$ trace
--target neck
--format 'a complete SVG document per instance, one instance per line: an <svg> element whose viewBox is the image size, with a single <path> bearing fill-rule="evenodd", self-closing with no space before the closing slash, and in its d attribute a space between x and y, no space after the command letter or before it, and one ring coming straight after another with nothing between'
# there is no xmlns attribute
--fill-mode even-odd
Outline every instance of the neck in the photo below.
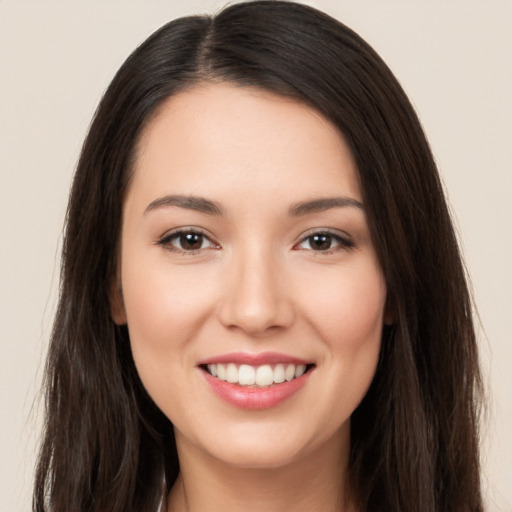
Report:
<svg viewBox="0 0 512 512"><path fill-rule="evenodd" d="M351 502L348 469L348 439L341 439L333 445L332 440L289 463L276 468L243 468L231 466L201 452L193 445L187 447L187 441L177 434L177 440L181 472L169 496L168 507L169 512L205 512L223 510L234 512L254 512L264 510L268 512L291 510L298 512L355 512Z"/></svg>

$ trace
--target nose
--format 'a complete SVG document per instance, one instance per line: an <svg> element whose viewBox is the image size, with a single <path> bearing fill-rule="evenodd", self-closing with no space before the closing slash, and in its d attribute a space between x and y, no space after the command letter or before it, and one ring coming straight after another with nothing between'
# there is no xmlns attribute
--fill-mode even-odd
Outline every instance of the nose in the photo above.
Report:
<svg viewBox="0 0 512 512"><path fill-rule="evenodd" d="M218 309L219 321L229 329L238 329L252 337L262 337L277 330L288 328L294 321L294 310L291 291L287 283L283 270L269 254L263 251L249 251L234 258L229 265L229 269L223 282L223 293Z"/></svg>

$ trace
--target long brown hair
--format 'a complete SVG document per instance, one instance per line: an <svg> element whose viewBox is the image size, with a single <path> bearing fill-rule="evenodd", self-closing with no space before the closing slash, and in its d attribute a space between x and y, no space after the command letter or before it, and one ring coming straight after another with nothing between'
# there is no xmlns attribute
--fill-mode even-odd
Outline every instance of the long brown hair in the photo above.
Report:
<svg viewBox="0 0 512 512"><path fill-rule="evenodd" d="M244 86L254 86L307 103L336 124L350 146L357 165L372 236L386 280L395 325L384 329L379 365L372 386L352 417L351 462L352 477L361 511L482 512L478 446L479 411L481 386L470 296L453 227L431 151L414 110L396 79L374 50L349 28L315 9L291 2L258 1L232 5L214 16L185 17L165 25L135 50L117 73L97 109L77 167L68 208L63 252L60 297L46 368L46 423L36 476L33 510L59 512L155 512L178 476L179 466L171 424L143 389L133 363L127 327L116 326L110 317L109 292L116 266L123 200L130 179L136 143L143 129L165 99L183 89L203 81L224 81Z"/></svg>

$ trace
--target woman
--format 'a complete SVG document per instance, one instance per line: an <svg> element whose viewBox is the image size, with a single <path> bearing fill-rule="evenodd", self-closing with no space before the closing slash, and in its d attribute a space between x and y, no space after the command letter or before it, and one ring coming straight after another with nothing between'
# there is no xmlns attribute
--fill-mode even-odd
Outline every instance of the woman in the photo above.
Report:
<svg viewBox="0 0 512 512"><path fill-rule="evenodd" d="M348 28L310 7L287 2L262 1L232 5L213 17L184 17L165 26L143 43L121 67L101 102L84 145L70 197L63 260L61 296L47 366L47 420L36 483L34 510L127 511L194 510L482 511L477 438L480 383L470 301L461 260L433 158L414 111L393 75L372 49Z"/></svg>

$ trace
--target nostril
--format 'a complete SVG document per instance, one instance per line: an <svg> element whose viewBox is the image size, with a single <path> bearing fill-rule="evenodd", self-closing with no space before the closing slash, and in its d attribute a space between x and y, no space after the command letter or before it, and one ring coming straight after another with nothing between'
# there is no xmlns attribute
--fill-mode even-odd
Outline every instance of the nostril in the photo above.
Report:
<svg viewBox="0 0 512 512"><path fill-rule="evenodd" d="M293 323L294 317L294 313L292 307L284 301L272 303L249 301L239 297L235 297L227 303L222 304L219 308L219 318L222 324L227 328L234 330L239 329L251 336L256 337L273 333L289 326Z"/></svg>

